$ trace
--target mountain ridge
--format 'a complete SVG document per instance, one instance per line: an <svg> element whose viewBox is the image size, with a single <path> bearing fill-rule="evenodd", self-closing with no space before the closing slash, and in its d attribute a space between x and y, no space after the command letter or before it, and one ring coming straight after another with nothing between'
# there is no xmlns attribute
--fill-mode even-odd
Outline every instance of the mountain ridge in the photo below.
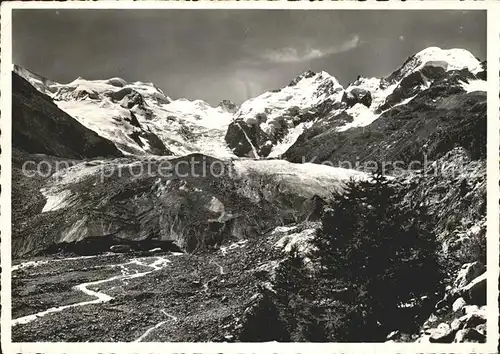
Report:
<svg viewBox="0 0 500 354"><path fill-rule="evenodd" d="M466 69L481 81L485 79L480 73L486 66L465 49L429 47L409 57L401 66L385 78L359 77L344 88L335 77L324 71L316 72L308 70L298 75L286 86L280 89L268 91L247 100L238 106L227 100L221 101L215 108L201 100L171 99L152 83L135 82L129 83L119 77L103 80L86 80L79 78L67 84L59 84L14 64L14 71L23 76L40 91L52 97L62 109L89 128L112 140L124 153L141 154L165 154L157 150L153 151L141 140L148 136L156 136L173 155L199 152L225 158L240 156L259 158L271 157L275 158L285 153L303 132L309 129L315 120L331 120L343 114L345 118L340 120L336 124L339 131L368 125L379 117L381 113L398 104L405 104L419 92L429 87L436 75L431 73L441 70L445 72ZM402 96L402 86L412 85L413 91L407 90ZM126 123L132 120L136 121L136 128ZM125 96L133 96L124 103Z"/></svg>

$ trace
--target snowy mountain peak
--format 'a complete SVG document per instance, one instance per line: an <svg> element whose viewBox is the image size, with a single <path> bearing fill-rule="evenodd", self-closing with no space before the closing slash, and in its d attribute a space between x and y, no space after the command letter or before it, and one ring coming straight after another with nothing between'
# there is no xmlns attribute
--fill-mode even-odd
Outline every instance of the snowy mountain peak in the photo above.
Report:
<svg viewBox="0 0 500 354"><path fill-rule="evenodd" d="M464 49L457 48L445 50L438 47L430 47L421 51L415 55L421 66L442 66L446 71L466 69L475 74L482 70L481 62L471 53Z"/></svg>
<svg viewBox="0 0 500 354"><path fill-rule="evenodd" d="M294 86L303 79L311 78L312 77L316 75L316 73L311 70L307 70L307 71L301 74L296 77L290 82L288 86Z"/></svg>
<svg viewBox="0 0 500 354"><path fill-rule="evenodd" d="M317 73L311 70L307 70L307 71L301 74L291 81L288 86L295 86L299 84L302 85L310 85L311 83L326 82L324 81L331 82L335 86L340 86L338 80L325 71L321 71Z"/></svg>
<svg viewBox="0 0 500 354"><path fill-rule="evenodd" d="M458 48L448 49L442 49L438 47L429 47L408 58L401 68L390 75L387 79L390 82L399 81L414 72L418 71L427 66L432 67L440 67L446 71L468 69L471 73L476 74L483 70L481 62L471 53L467 50Z"/></svg>
<svg viewBox="0 0 500 354"><path fill-rule="evenodd" d="M341 101L343 96L344 90L336 78L324 71L316 73L309 70L293 79L290 84L278 90L269 91L245 101L234 115L234 120L226 135L226 140L233 151L239 156L276 156L284 152L295 140L298 136L315 118L313 111L333 109L342 105ZM251 126L258 126L260 143L253 143L244 130ZM241 145L240 137L245 140ZM255 144L260 146L255 148Z"/></svg>
<svg viewBox="0 0 500 354"><path fill-rule="evenodd" d="M71 100L75 98L85 98L96 99L113 96L113 95L124 96L133 92L140 94L148 103L152 102L161 103L168 103L172 100L164 94L163 91L151 83L138 82L129 83L123 79L115 77L103 80L88 80L80 77L67 84L58 84L58 90L53 97L56 100Z"/></svg>
<svg viewBox="0 0 500 354"><path fill-rule="evenodd" d="M172 99L152 83L138 81L130 82L118 77L101 80L88 80L80 77L67 84L59 84L15 65L14 70L40 91L51 97L58 106L85 126L112 141L123 153L140 154L155 153L151 147L165 145L161 151L167 150L176 155L198 152L220 157L247 156L261 157L268 156L275 157L285 152L295 141L302 132L317 123L333 124L338 131L369 125L386 111L397 105L404 105L445 75L447 71L467 69L463 72L454 72L449 74L461 75L461 88L466 92L485 88L485 66L467 50L429 47L411 56L387 78L364 77L360 76L345 89L334 76L325 71L315 72L309 69L299 75L283 88L265 92L244 102L239 107L229 100L223 100L215 107L202 100Z"/></svg>
<svg viewBox="0 0 500 354"><path fill-rule="evenodd" d="M268 120L288 115L288 111L292 108L296 110L308 109L328 99L335 101L341 100L343 88L337 80L331 75L324 71L316 73L309 70L294 79L289 85L279 90L269 91L248 100L243 103L240 108L235 114L235 119L241 119L253 121L257 115L265 115Z"/></svg>

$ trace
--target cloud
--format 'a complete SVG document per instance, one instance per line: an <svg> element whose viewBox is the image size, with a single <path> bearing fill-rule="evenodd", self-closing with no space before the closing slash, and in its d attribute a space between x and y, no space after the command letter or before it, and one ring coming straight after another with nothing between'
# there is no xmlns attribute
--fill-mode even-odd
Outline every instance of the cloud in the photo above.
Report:
<svg viewBox="0 0 500 354"><path fill-rule="evenodd" d="M359 36L356 35L349 40L338 45L325 48L308 48L304 50L299 50L292 47L286 47L274 50L268 50L261 55L262 59L276 63L283 63L302 62L317 59L331 55L351 50L357 47L360 43Z"/></svg>

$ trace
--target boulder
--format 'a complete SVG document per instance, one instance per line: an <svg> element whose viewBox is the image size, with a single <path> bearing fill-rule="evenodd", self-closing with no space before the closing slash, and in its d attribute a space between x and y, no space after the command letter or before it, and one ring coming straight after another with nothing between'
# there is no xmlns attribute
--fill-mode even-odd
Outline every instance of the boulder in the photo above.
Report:
<svg viewBox="0 0 500 354"><path fill-rule="evenodd" d="M462 310L463 314L468 315L472 314L473 313L477 313L479 311L479 307L476 305L464 305L462 308Z"/></svg>
<svg viewBox="0 0 500 354"><path fill-rule="evenodd" d="M454 288L461 288L467 285L474 279L485 272L486 268L481 262L477 261L476 262L464 264L461 269L458 273L456 278L454 282Z"/></svg>
<svg viewBox="0 0 500 354"><path fill-rule="evenodd" d="M118 253L126 253L131 251L131 247L127 245L123 245L119 244L118 245L114 245L110 247L110 251Z"/></svg>
<svg viewBox="0 0 500 354"><path fill-rule="evenodd" d="M463 323L459 320L461 319L455 319L451 322L450 326L452 330L453 331L455 332L463 328Z"/></svg>
<svg viewBox="0 0 500 354"><path fill-rule="evenodd" d="M477 326L486 322L486 314L483 314L479 312L473 314L465 315L459 318L460 322L463 324L462 328L473 328Z"/></svg>
<svg viewBox="0 0 500 354"><path fill-rule="evenodd" d="M478 325L475 329L480 333L485 336L486 336L487 330L486 323L485 323Z"/></svg>
<svg viewBox="0 0 500 354"><path fill-rule="evenodd" d="M425 327L426 325L429 329L430 328L432 323L435 323L438 319L436 315L435 314L431 314L427 320L425 322L423 326Z"/></svg>
<svg viewBox="0 0 500 354"><path fill-rule="evenodd" d="M467 329L462 329L457 332L455 336L454 343L474 342L479 343L484 343L486 340L486 336L477 331L476 329L469 328Z"/></svg>
<svg viewBox="0 0 500 354"><path fill-rule="evenodd" d="M462 310L462 309L466 304L465 300L461 297L460 297L453 303L452 308L453 312L457 312Z"/></svg>
<svg viewBox="0 0 500 354"><path fill-rule="evenodd" d="M487 277L485 271L483 274L479 276L474 279L467 285L461 289L462 296L468 303L480 306L486 304L486 283Z"/></svg>
<svg viewBox="0 0 500 354"><path fill-rule="evenodd" d="M450 343L453 341L454 337L454 333L450 326L449 325L445 323L440 323L437 328L433 330L429 340L432 343Z"/></svg>

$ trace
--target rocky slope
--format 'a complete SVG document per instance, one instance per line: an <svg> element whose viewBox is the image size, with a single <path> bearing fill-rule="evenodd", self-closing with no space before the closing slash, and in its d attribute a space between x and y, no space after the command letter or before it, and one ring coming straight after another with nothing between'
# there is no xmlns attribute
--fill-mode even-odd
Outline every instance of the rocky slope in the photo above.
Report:
<svg viewBox="0 0 500 354"><path fill-rule="evenodd" d="M486 294L486 268L483 263L477 261L464 264L458 273L452 285L448 287L443 299L436 304L434 313L430 316L424 324L417 342L422 343L447 343L480 342L484 343L486 340L486 321L487 317ZM393 333L393 338L397 338L397 333Z"/></svg>

